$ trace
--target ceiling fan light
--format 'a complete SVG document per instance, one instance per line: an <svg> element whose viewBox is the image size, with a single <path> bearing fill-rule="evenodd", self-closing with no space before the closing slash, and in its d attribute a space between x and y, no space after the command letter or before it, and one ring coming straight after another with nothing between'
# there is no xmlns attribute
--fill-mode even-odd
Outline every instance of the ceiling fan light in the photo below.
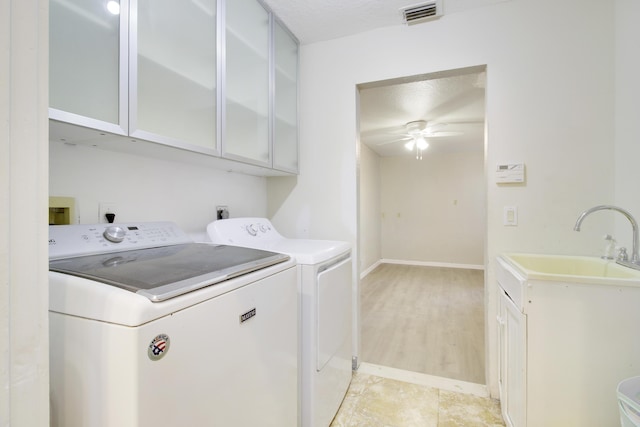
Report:
<svg viewBox="0 0 640 427"><path fill-rule="evenodd" d="M413 150L413 149L415 145L415 141L416 140L412 139L409 141L404 145L406 149L410 151Z"/></svg>
<svg viewBox="0 0 640 427"><path fill-rule="evenodd" d="M417 139L416 137L416 142L417 148L421 150L425 150L429 145L425 139L424 137L418 137Z"/></svg>

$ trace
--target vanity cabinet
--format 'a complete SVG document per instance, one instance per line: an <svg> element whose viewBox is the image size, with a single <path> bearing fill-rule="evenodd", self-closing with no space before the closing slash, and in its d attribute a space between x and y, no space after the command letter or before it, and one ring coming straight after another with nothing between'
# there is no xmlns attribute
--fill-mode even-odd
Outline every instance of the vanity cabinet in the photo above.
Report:
<svg viewBox="0 0 640 427"><path fill-rule="evenodd" d="M259 0L206 0L184 3L167 0L120 0L120 14L111 14L103 4L78 0L51 0L50 31L50 113L52 138L74 143L84 143L142 154L146 151L162 151L164 157L173 158L167 148L178 148L175 158L184 158L185 151L216 158L215 165L230 170L250 171L253 175L284 175L298 172L297 103L297 70L298 42ZM63 124L76 125L70 129Z"/></svg>
<svg viewBox="0 0 640 427"><path fill-rule="evenodd" d="M525 388L526 354L526 316L520 312L509 295L502 287L498 286L498 299L499 313L497 318L499 327L499 389L502 415L508 427L525 426L525 412L526 408L524 396Z"/></svg>
<svg viewBox="0 0 640 427"><path fill-rule="evenodd" d="M507 261L508 257L499 256L496 265L496 273L498 298L499 352L499 387L503 417L509 427L598 427L620 425L616 388L620 381L640 374L640 347L637 330L640 323L640 279L620 275L608 277L551 274L538 274L519 269Z"/></svg>

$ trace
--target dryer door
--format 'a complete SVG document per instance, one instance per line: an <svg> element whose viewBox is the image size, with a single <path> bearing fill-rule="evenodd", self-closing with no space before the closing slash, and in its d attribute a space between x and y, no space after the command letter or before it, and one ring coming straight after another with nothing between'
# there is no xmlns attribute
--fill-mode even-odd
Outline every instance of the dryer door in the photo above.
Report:
<svg viewBox="0 0 640 427"><path fill-rule="evenodd" d="M351 268L351 259L350 257L320 272L317 277L317 304L316 308L317 318L317 348L316 369L320 372L334 355L345 359L351 364L351 348L350 344L352 327L351 323L352 319L351 311L352 303ZM342 354L337 354L342 350Z"/></svg>

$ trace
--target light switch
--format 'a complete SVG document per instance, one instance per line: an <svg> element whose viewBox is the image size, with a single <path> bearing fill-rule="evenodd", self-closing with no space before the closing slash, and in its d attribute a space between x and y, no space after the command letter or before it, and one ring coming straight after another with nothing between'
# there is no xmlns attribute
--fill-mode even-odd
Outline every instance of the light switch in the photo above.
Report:
<svg viewBox="0 0 640 427"><path fill-rule="evenodd" d="M518 218L517 207L515 206L506 206L504 207L504 211L503 224L506 226L517 226L518 222Z"/></svg>

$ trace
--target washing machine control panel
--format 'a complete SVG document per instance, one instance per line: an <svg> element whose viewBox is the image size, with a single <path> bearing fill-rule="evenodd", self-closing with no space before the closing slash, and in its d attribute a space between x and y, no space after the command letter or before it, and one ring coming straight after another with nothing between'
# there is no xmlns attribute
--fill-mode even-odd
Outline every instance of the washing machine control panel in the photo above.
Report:
<svg viewBox="0 0 640 427"><path fill-rule="evenodd" d="M118 251L140 249L193 242L176 224L169 222L151 222L146 223L96 224L58 225L49 227L49 253L50 259L56 259Z"/></svg>
<svg viewBox="0 0 640 427"><path fill-rule="evenodd" d="M110 226L103 232L103 236L109 241L115 243L119 243L123 241L126 236L126 232L125 228L118 226Z"/></svg>

